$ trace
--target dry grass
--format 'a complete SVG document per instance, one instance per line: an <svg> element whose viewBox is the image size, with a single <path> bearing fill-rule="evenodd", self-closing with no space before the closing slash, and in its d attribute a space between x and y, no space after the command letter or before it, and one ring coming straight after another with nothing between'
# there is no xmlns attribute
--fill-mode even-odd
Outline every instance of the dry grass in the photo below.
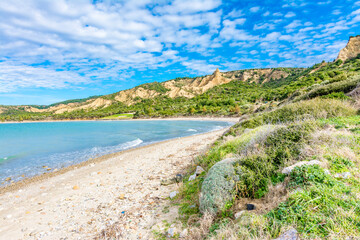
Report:
<svg viewBox="0 0 360 240"><path fill-rule="evenodd" d="M209 213L205 213L202 218L198 220L199 226L197 227L193 227L189 229L189 233L188 234L187 239L192 240L199 240L203 239L209 234L209 230L214 220L214 217Z"/></svg>
<svg viewBox="0 0 360 240"><path fill-rule="evenodd" d="M114 222L116 223L111 224L101 231L94 239L95 240L118 240L123 239L122 237L120 223L118 222Z"/></svg>
<svg viewBox="0 0 360 240"><path fill-rule="evenodd" d="M351 133L348 131L339 131L333 128L329 127L329 128L322 130L315 131L311 136L309 141L301 150L300 159L308 159L312 158L316 156L321 158L318 160L324 160L322 156L327 155L332 155L340 157L346 158L353 161L359 161L356 155L350 146L356 146L356 142L353 138Z"/></svg>

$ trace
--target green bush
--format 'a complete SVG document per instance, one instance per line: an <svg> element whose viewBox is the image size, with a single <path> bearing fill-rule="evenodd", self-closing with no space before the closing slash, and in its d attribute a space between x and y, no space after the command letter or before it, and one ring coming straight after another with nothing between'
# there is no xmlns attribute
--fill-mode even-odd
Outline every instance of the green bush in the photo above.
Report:
<svg viewBox="0 0 360 240"><path fill-rule="evenodd" d="M295 167L293 171L290 174L290 178L289 187L293 187L305 185L316 184L325 184L329 186L333 186L334 182L330 176L326 173L324 171L320 166L316 165L304 165L299 167Z"/></svg>
<svg viewBox="0 0 360 240"><path fill-rule="evenodd" d="M308 139L309 135L316 129L316 123L309 121L310 122L297 123L286 126L278 127L265 138L257 141L252 142L253 146L247 146L247 149L253 148L253 150L249 150L249 154L242 154L240 159L235 162L235 169L240 177L241 176L237 184L238 194L240 197L261 198L267 193L269 184L273 182L277 182L276 179L284 179L280 171L288 161L297 160L301 149Z"/></svg>
<svg viewBox="0 0 360 240"><path fill-rule="evenodd" d="M347 79L343 81L331 83L326 85L321 85L317 87L305 94L301 96L295 98L294 101L298 101L302 100L311 99L320 96L328 95L332 93L340 92L347 93L356 88L360 82L360 75L358 75Z"/></svg>
<svg viewBox="0 0 360 240"><path fill-rule="evenodd" d="M254 128L261 125L266 124L275 124L299 121L306 119L313 119L328 118L342 116L350 116L356 114L356 110L349 102L333 99L323 99L318 98L310 100L293 103L291 103L283 106L272 111L258 114L233 126L234 130L233 131L235 134L240 132L247 128Z"/></svg>

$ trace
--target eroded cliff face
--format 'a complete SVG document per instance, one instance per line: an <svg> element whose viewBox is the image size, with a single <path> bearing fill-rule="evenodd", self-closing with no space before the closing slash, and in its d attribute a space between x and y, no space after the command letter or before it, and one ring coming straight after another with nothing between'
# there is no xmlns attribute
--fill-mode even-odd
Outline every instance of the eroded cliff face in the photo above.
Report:
<svg viewBox="0 0 360 240"><path fill-rule="evenodd" d="M191 98L208 90L216 86L227 83L231 81L231 79L224 78L217 68L216 71L211 75L203 77L193 78L189 78L177 80L172 80L161 83L161 85L167 89L166 93L161 93L154 90L148 89L142 88L144 87L139 87L119 92L114 99L129 105L134 104L139 98L143 99L147 99L155 97L161 95L169 96L171 98L182 97Z"/></svg>
<svg viewBox="0 0 360 240"><path fill-rule="evenodd" d="M338 56L336 60L342 59L340 60L344 61L357 57L360 53L360 35L354 37L350 37L350 38L346 46L340 51Z"/></svg>
<svg viewBox="0 0 360 240"><path fill-rule="evenodd" d="M150 99L162 95L172 98L181 97L192 98L207 91L213 87L228 83L235 80L253 82L261 84L269 81L287 77L290 74L285 71L278 69L254 69L226 72L222 74L217 68L213 74L202 77L177 79L159 83L166 91L162 92L147 88L142 85L131 89L121 91L117 93L110 99L101 97L88 100L82 103L77 103L61 104L45 109L39 109L29 106L24 110L31 112L53 112L57 114L83 109L87 110L90 109L104 108L109 106L115 102L121 102L127 105L131 105L134 104L142 99Z"/></svg>

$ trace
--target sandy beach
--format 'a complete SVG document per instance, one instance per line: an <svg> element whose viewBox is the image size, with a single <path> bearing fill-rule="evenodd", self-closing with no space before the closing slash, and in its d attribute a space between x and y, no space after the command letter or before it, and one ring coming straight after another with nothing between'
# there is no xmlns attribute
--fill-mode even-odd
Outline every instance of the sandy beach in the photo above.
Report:
<svg viewBox="0 0 360 240"><path fill-rule="evenodd" d="M192 163L194 158L206 150L228 128L218 131L187 137L170 140L106 156L61 170L59 172L43 176L16 184L4 190L0 196L0 239L92 239L104 229L115 223L122 235L119 239L152 239L152 231L161 224L162 219L170 220L176 217L177 211L176 207L169 205L169 193L180 187L176 184L165 186L160 185L161 179L169 179L182 172ZM162 210L165 206L169 206L169 211L163 212Z"/></svg>

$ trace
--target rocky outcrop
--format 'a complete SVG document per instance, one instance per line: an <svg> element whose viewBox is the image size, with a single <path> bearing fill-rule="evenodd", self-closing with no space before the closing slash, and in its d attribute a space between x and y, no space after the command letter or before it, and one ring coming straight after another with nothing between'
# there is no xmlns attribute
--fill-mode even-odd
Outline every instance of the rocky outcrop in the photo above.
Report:
<svg viewBox="0 0 360 240"><path fill-rule="evenodd" d="M343 61L357 57L360 53L360 35L358 35L354 37L350 37L350 38L346 46L340 52L336 60L336 61L340 59Z"/></svg>
<svg viewBox="0 0 360 240"><path fill-rule="evenodd" d="M268 82L272 80L277 80L282 78L286 78L289 74L289 73L280 69L274 69L271 68L267 69L254 69L235 71L228 72L224 74L224 77L230 78L233 80L237 79L246 82L262 84Z"/></svg>
<svg viewBox="0 0 360 240"><path fill-rule="evenodd" d="M163 95L173 98L179 97L192 98L207 91L213 87L228 83L232 81L237 80L258 83L263 83L287 77L289 73L280 68L281 69L253 69L221 73L217 68L213 74L202 77L175 79L160 83L155 83L164 91L159 91L155 88L151 88L143 85L130 89L121 91L110 97L101 97L90 99L85 102L74 102L66 104L59 104L50 108L40 109L28 105L25 110L29 112L53 112L57 114L83 109L87 110L91 109L104 108L109 106L115 102L121 102L127 105L131 105L136 103L142 99L150 99L158 96Z"/></svg>
<svg viewBox="0 0 360 240"><path fill-rule="evenodd" d="M123 91L121 91L116 95L115 100L120 101L126 104L130 105L135 103L139 99L147 99L152 98L158 96L162 94L171 98L182 97L191 98L197 95L201 94L210 89L216 86L230 82L233 79L224 78L217 68L213 74L204 77L190 78L186 78L178 80L172 80L161 83L161 85L169 90L165 93L161 93L150 89L146 89L139 87Z"/></svg>

